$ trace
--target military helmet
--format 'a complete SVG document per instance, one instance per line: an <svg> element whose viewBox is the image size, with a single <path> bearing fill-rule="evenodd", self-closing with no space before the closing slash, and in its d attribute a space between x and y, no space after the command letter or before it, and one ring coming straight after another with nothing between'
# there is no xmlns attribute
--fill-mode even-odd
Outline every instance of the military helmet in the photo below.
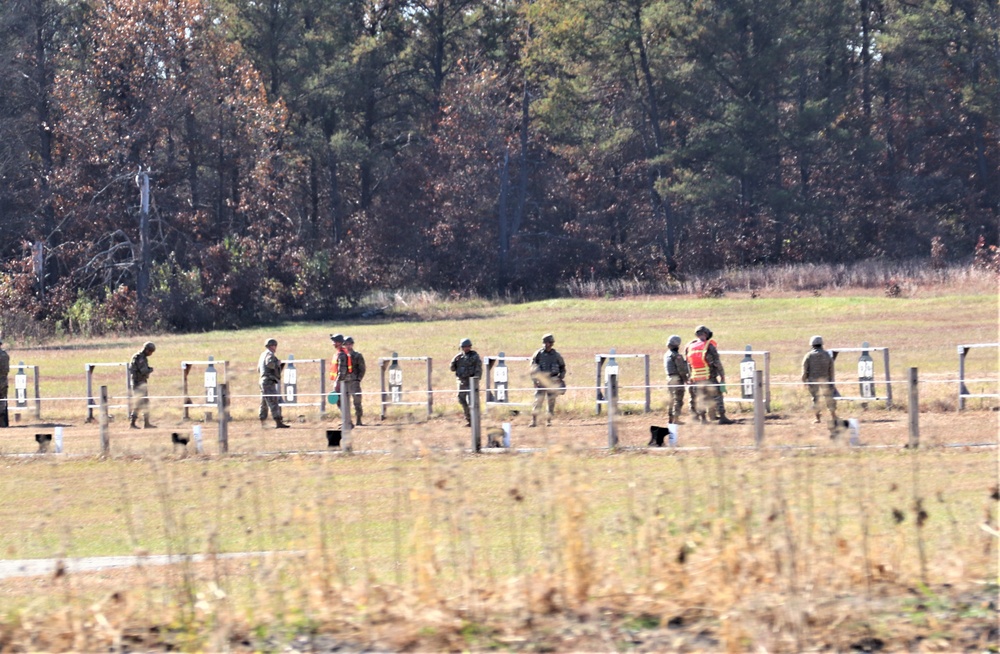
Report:
<svg viewBox="0 0 1000 654"><path fill-rule="evenodd" d="M553 334L549 333L544 335L542 341L544 343L554 343L555 341Z"/></svg>
<svg viewBox="0 0 1000 654"><path fill-rule="evenodd" d="M682 342L681 336L677 335L671 335L667 343L668 347L679 347Z"/></svg>
<svg viewBox="0 0 1000 654"><path fill-rule="evenodd" d="M810 343L811 347L819 347L823 345L823 340L822 336L816 335L811 338Z"/></svg>
<svg viewBox="0 0 1000 654"><path fill-rule="evenodd" d="M156 345L152 342L146 342L143 346L144 351L148 350L148 351L152 352L156 350Z"/></svg>
<svg viewBox="0 0 1000 654"><path fill-rule="evenodd" d="M354 343L354 339L350 336L346 336L343 341L343 343L347 344L348 343L352 344Z"/></svg>
<svg viewBox="0 0 1000 654"><path fill-rule="evenodd" d="M703 333L711 338L712 332L707 326L703 325L699 325L694 332L696 336Z"/></svg>
<svg viewBox="0 0 1000 654"><path fill-rule="evenodd" d="M330 337L331 341L335 343L335 344L344 342L344 338L343 334L338 333L336 334L331 334Z"/></svg>
<svg viewBox="0 0 1000 654"><path fill-rule="evenodd" d="M460 347L471 347L472 345L472 341L468 338L463 338L460 343Z"/></svg>
<svg viewBox="0 0 1000 654"><path fill-rule="evenodd" d="M265 347L276 346L277 346L278 343L276 339L272 338L268 338L265 342Z"/></svg>

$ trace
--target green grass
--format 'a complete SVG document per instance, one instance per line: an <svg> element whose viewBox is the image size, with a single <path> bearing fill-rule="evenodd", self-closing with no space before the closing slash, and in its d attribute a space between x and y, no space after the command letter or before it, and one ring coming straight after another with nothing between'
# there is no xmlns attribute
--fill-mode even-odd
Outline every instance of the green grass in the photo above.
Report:
<svg viewBox="0 0 1000 654"><path fill-rule="evenodd" d="M562 299L511 305L479 302L450 309L462 318L359 321L345 324L292 323L274 327L199 334L157 336L150 390L155 397L181 395L180 361L206 360L210 356L230 362L229 381L237 417L250 417L256 412L257 380L255 365L267 336L277 337L281 359L331 358L332 348L327 335L337 330L354 336L370 367L364 390L378 390L377 359L393 355L434 357L433 388L448 391L455 383L447 367L460 339L469 336L481 355L529 356L539 347L542 333L553 332L568 365L568 385L585 387L594 383L594 355L615 348L618 353L649 353L652 383L663 383L662 356L667 338L676 332L687 342L697 324L709 324L723 350L741 350L747 345L771 352L772 382L797 382L801 358L812 334L823 334L828 347L859 347L863 343L890 348L893 378L902 381L909 366L918 367L923 378L957 378L956 344L998 341L997 294L958 294L889 299L879 295L704 299L680 298L639 298L608 300ZM66 342L20 350L16 342L6 343L13 363L23 361L40 366L43 398L84 398L84 363L127 361L147 337ZM968 378L996 377L997 352L980 349L968 358ZM82 400L46 401L42 415L74 420L85 414ZM94 388L106 383L112 396L124 396L124 373L99 370ZM301 393L319 394L318 370L312 365L300 369ZM423 388L425 376L421 364L404 364L407 390ZM924 388L924 395L954 402L955 386L935 384ZM564 406L588 414L592 405L583 393L565 400ZM180 401L166 398L156 403L159 414L178 415ZM839 367L841 381L852 377L856 356L848 352ZM641 383L636 366L622 365L623 384ZM774 387L775 401L787 403L784 397L801 395L801 389ZM195 369L189 380L192 394L200 392L202 369ZM727 357L730 382L737 374L739 356ZM526 385L526 366L517 364L511 372ZM988 384L979 384L975 392L991 392ZM452 397L434 403L450 407ZM426 312L431 317L444 311Z"/></svg>
<svg viewBox="0 0 1000 654"><path fill-rule="evenodd" d="M363 545L376 568L393 558L393 527L407 523L426 493L433 519L451 530L468 526L450 523L464 515L481 526L485 549L501 573L510 574L509 523L528 525L540 519L561 483L572 483L580 490L601 549L621 551L634 529L624 517L658 510L678 533L720 517L735 518L738 506L757 507L749 518L756 529L768 518L764 508L775 483L785 483L795 512L805 513L805 503L812 492L816 515L828 520L835 497L849 506L843 507L845 524L856 518L855 492L859 483L871 494L873 528L879 537L899 530L890 510L899 507L908 517L903 524L912 526L910 455L896 452L799 454L653 456L642 454L611 455L567 452L562 455L476 458L448 456L421 460L374 457L339 458L285 457L275 459L174 461L138 460L27 462L8 465L0 490L5 498L0 546L9 558L132 554L136 549L153 553L254 550L307 548L317 523L334 525L346 559L357 559ZM943 548L956 544L952 524L972 525L987 496L995 452L956 454L938 451L920 454L925 496L938 528L927 539ZM541 545L531 527L516 535L529 551ZM569 464L573 479L562 479Z"/></svg>
<svg viewBox="0 0 1000 654"><path fill-rule="evenodd" d="M952 621L982 624L982 582L995 582L995 544L979 523L995 524L996 451L992 450L794 450L602 453L557 446L544 453L488 457L433 450L422 456L188 458L4 460L0 544L6 558L279 550L300 553L244 562L223 560L199 565L0 582L0 629L30 649L104 650L109 632L93 627L94 615L105 616L140 638L156 638L145 649L218 650L248 639L253 650L271 649L304 636L328 633L393 649L505 649L508 642L546 642L546 648L594 649L566 638L567 628L601 616L602 630L641 631L662 650L691 637L701 649L757 643L799 605L815 626L798 628L802 642L823 643L831 624L855 641L880 623L897 645L908 632L937 634L945 646L967 650L971 636ZM685 630L662 631L670 616L684 616ZM926 587L922 604L908 603L912 587ZM915 505L919 498L929 517L917 527ZM58 645L60 633L76 633L75 645ZM566 625L551 622L555 615L567 615Z"/></svg>
<svg viewBox="0 0 1000 654"><path fill-rule="evenodd" d="M9 558L278 550L301 553L262 561L221 560L188 567L0 582L0 643L18 643L27 650L106 649L128 631L139 648L224 649L247 640L247 649L279 649L292 638L328 632L349 648L467 650L543 648L594 649L629 646L636 631L652 649L829 649L842 652L872 633L904 649L911 635L935 636L954 649L976 648L984 589L996 582L996 542L980 525L996 526L996 450L934 447L902 451L906 420L891 412L867 414L863 438L889 430L888 449L834 447L792 422L777 442L813 448L733 449L749 442L746 428L687 427L684 438L705 447L695 451L598 451L580 434L604 430L589 393L563 398L558 428L537 434L549 447L531 454L472 456L448 445L466 445L468 436L443 419L415 425L396 413L394 427L359 430L359 439L388 453L361 456L253 455L247 452L318 449L314 422L283 435L255 426L255 363L265 338L275 334L282 358L329 356L332 330L354 335L372 370L365 389L377 386L376 359L390 354L434 356L435 387L453 388L447 365L461 337L470 336L481 354L528 355L551 330L570 367L570 385L592 384L595 352L650 352L654 381L660 381L663 344L672 332L688 338L696 324L708 323L725 350L746 346L771 350L773 379L794 381L810 335L821 332L831 346L857 347L863 341L891 348L894 376L915 364L926 378L952 378L957 370L956 344L997 340L996 296L955 294L899 299L860 296L705 299L556 300L518 305L479 304L435 307L442 318L329 325L297 323L266 329L155 337L153 395L177 391L181 360L230 359L233 390L242 395L230 433L234 456L178 458L155 442L165 431L133 433L114 422L111 459L0 457L0 550ZM145 338L70 342L11 354L42 366L43 393L82 394L84 362L126 360ZM995 414L973 410L963 433L995 439ZM72 433L81 432L82 402L46 406L46 414L64 412ZM805 409L802 388L789 386L775 402L792 415ZM996 374L996 352L987 351L970 360L969 375ZM632 416L621 422L628 439L642 438L651 416ZM436 411L453 415L457 410L451 392L435 400ZM10 440L28 438L23 428L2 434L4 451L16 451ZM176 420L180 411L159 401L153 415ZM98 614L112 622L112 631L96 627ZM947 413L939 419L949 431L957 422ZM917 501L929 516L918 526ZM915 601L908 588L927 588ZM675 617L684 629L662 627Z"/></svg>

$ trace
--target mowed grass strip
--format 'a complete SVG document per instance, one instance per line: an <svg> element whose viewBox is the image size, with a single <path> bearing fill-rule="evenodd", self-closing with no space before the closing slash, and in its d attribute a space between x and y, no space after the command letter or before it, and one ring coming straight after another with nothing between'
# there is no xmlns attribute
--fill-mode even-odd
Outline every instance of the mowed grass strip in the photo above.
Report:
<svg viewBox="0 0 1000 654"><path fill-rule="evenodd" d="M587 509L584 521L595 549L619 553L635 535L635 520L643 524L658 513L666 531L678 535L700 533L719 519L731 530L747 519L758 528L774 508L776 484L799 530L808 525L818 543L834 536L857 539L863 510L872 539L899 537L904 544L915 534L901 532L893 521L893 508L909 514L918 495L932 515L934 528L926 531L929 553L961 552L979 539L978 526L995 480L995 451L936 450L913 453L903 451L695 452L666 455L635 453L611 454L558 447L548 453L484 457L429 452L422 458L383 456L330 458L288 457L168 461L157 458L59 461L6 461L0 488L3 498L1 546L6 558L125 555L137 552L180 553L307 549L316 547L320 530L335 530L336 552L357 569L366 565L382 576L401 564L400 542L409 543L416 519L429 520L445 545L450 530L465 531L496 573L512 573L511 538L523 543L522 559L532 559L541 548L554 546L546 533L561 491L570 487ZM909 560L911 543L898 554Z"/></svg>

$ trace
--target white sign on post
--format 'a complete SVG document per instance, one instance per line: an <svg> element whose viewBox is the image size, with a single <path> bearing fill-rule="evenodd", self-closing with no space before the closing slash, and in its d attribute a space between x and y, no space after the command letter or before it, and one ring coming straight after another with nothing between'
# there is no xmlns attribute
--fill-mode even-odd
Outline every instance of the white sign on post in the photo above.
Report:
<svg viewBox="0 0 1000 654"><path fill-rule="evenodd" d="M402 397L403 371L396 363L388 369L388 381L390 389L390 394L391 402L396 403L402 403Z"/></svg>
<svg viewBox="0 0 1000 654"><path fill-rule="evenodd" d="M16 405L19 407L25 407L27 404L27 376L22 367L15 376L15 391Z"/></svg>
<svg viewBox="0 0 1000 654"><path fill-rule="evenodd" d="M284 398L286 403L292 404L296 403L297 389L297 371L293 362L293 357L290 356L287 364L286 364L282 373L284 394Z"/></svg>
<svg viewBox="0 0 1000 654"><path fill-rule="evenodd" d="M874 369L873 360L866 354L859 359L858 366L858 374L860 386L860 393L863 398L875 398L874 379Z"/></svg>
<svg viewBox="0 0 1000 654"><path fill-rule="evenodd" d="M217 394L218 378L217 373L214 369L210 369L204 373L204 386L206 390L206 404L217 404Z"/></svg>
<svg viewBox="0 0 1000 654"><path fill-rule="evenodd" d="M507 402L508 398L507 393L509 377L508 376L508 367L504 365L499 365L493 369L493 379L495 387L496 402Z"/></svg>
<svg viewBox="0 0 1000 654"><path fill-rule="evenodd" d="M740 365L741 393L743 399L753 399L754 375L756 368L755 360L750 359L741 361Z"/></svg>

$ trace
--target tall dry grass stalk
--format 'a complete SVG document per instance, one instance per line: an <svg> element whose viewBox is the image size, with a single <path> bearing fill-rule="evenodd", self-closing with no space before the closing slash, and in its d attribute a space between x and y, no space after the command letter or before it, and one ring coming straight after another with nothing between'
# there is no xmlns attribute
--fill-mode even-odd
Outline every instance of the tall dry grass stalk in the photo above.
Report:
<svg viewBox="0 0 1000 654"><path fill-rule="evenodd" d="M180 555L211 554L206 561L130 574L129 585L111 590L82 575L63 575L51 586L65 606L54 611L28 609L0 625L0 647L58 650L177 648L186 650L377 649L469 650L524 649L529 643L551 649L606 650L641 641L646 648L664 650L796 652L810 649L851 650L877 640L902 645L944 630L958 649L990 640L982 603L995 573L995 550L984 550L977 507L940 495L952 510L951 528L931 530L938 516L914 514L916 528L892 522L897 495L890 485L911 482L913 505L926 507L929 480L923 452L876 455L842 451L676 452L657 457L631 452L605 455L556 446L544 452L491 458L428 450L417 459L389 455L367 464L352 458L277 458L267 466L151 461L166 547ZM926 587L957 627L922 626L908 588ZM220 545L238 525L240 543L273 552L241 560L221 558ZM216 494L213 511L195 514L179 498ZM130 517L128 542L141 549L144 531L137 515ZM123 510L136 511L133 486L119 479ZM308 489L279 483L281 474L318 482ZM957 453L937 454L934 467L962 461ZM943 552L953 561L935 562Z"/></svg>
<svg viewBox="0 0 1000 654"><path fill-rule="evenodd" d="M819 264L805 263L741 268L701 273L689 273L667 280L571 280L563 286L564 293L571 297L591 298L606 297L629 297L649 295L696 295L704 297L721 297L728 293L759 292L841 291L848 289L886 289L891 285L896 288L896 295L910 295L919 287L982 289L995 288L997 279L996 273L968 264L957 264L946 267L933 267L929 258L905 261L869 260L845 264Z"/></svg>

